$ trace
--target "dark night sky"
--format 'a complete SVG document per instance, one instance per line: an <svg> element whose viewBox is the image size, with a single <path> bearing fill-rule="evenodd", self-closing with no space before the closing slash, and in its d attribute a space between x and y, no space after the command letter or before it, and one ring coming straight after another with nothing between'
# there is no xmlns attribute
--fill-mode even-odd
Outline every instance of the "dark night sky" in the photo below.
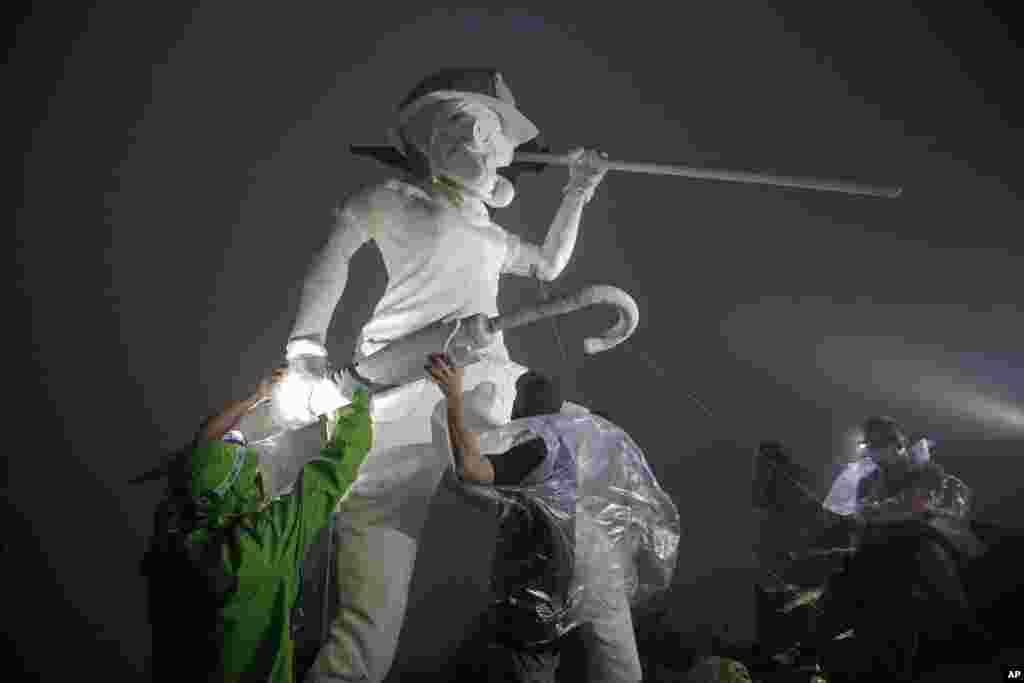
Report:
<svg viewBox="0 0 1024 683"><path fill-rule="evenodd" d="M1021 61L1012 29L990 13L924 15L906 6L846 4L772 11L758 3L670 4L672 8L536 10L398 12L391 4L237 3L169 4L106 2L90 11L39 9L21 25L8 60L8 111L21 118L24 194L17 214L18 288L30 307L31 364L10 358L39 399L22 412L32 437L9 459L8 488L15 523L4 552L18 582L15 632L27 670L46 674L100 672L111 680L136 680L145 669L149 640L138 568L159 487L127 487L125 482L191 435L202 415L247 392L280 357L293 319L302 275L339 199L360 186L387 178L385 169L347 154L346 144L381 144L395 105L418 79L442 65L500 66L521 107L555 149L595 145L615 159L683 163L903 185L899 200L611 173L586 210L577 249L555 292L603 282L629 291L640 305L641 324L631 342L600 356L584 357L581 340L612 320L603 310L578 313L558 323L568 360L562 363L550 326L539 325L508 337L514 359L561 374L575 401L608 411L637 439L680 508L686 527L673 603L680 626L727 622L737 636L750 635L750 448L765 437L792 444L800 461L825 475L841 451L843 432L871 412L886 412L951 444L949 461L978 491L981 514L1020 525L1021 503L1012 504L1024 457L1024 324L1021 316L1024 213L1019 195L1024 134L1012 102ZM486 546L486 528L442 493L435 504L414 583L411 612L393 674L427 666L458 639L462 615L436 619L464 588L478 598L486 556L451 565L446 530L462 524ZM386 283L377 251L360 251L328 339L332 356L344 358ZM522 179L517 202L495 216L505 227L539 243L556 208L565 170ZM535 284L508 278L500 295L503 310L537 298Z"/></svg>

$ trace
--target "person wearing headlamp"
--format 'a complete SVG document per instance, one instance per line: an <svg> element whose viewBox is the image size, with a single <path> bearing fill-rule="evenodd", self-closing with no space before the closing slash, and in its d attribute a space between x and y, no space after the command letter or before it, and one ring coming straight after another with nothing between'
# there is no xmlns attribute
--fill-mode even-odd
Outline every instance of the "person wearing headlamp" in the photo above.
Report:
<svg viewBox="0 0 1024 683"><path fill-rule="evenodd" d="M834 581L833 597L826 603L826 617L819 626L820 648L832 636L831 617L846 611L843 605L860 604L867 606L870 626L855 631L865 639L876 637L881 644L890 629L913 628L906 622L885 617L918 586L947 618L946 638L959 630L982 644L990 640L968 599L962 580L962 567L986 550L969 525L971 493L965 484L932 460L932 442L926 438L909 439L898 423L889 417L875 416L864 420L858 458L841 471L824 502L824 508L854 521L857 552L849 562L847 578ZM909 662L881 661L877 663L890 667L887 674L906 673ZM930 630L939 630L939 623L928 623ZM916 617L898 611L901 619ZM877 647L879 652L885 651L884 644Z"/></svg>
<svg viewBox="0 0 1024 683"><path fill-rule="evenodd" d="M282 368L261 383L251 398L234 403L203 424L190 453L185 454L172 477L172 496L158 512L157 542L147 555L153 601L155 680L249 681L294 683L294 636L301 623L296 619L300 602L301 568L308 546L329 521L340 500L346 495L374 441L369 395L363 387L356 390L352 404L321 420L323 443L319 456L305 465L293 492L270 501L265 490L257 452L249 447L242 432L232 429L246 412L270 398L289 373ZM181 651L185 630L200 634L189 651Z"/></svg>

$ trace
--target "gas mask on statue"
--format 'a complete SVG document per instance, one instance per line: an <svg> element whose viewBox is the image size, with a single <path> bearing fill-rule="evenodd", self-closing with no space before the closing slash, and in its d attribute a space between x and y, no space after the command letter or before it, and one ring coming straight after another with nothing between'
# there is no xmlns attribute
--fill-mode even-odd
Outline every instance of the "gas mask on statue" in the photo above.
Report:
<svg viewBox="0 0 1024 683"><path fill-rule="evenodd" d="M509 165L513 159L514 145L502 132L501 119L493 110L481 104L461 101L443 103L434 119L429 141L423 150L429 162L433 175L446 177L468 193L494 208L509 206L515 195L515 189L510 181L497 173L497 169Z"/></svg>

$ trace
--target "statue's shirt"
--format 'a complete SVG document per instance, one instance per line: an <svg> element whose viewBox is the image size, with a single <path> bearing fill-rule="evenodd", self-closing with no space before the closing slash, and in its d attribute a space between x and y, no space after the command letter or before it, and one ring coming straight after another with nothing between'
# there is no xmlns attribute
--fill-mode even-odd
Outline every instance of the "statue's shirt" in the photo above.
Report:
<svg viewBox="0 0 1024 683"><path fill-rule="evenodd" d="M441 199L432 197L418 187L393 179L377 190L391 194L386 209L378 210L371 221L369 236L379 247L388 273L388 287L362 331L360 350L367 354L386 343L450 316L462 318L479 313L496 317L499 277L518 250L519 239L491 221L483 205L458 208ZM494 345L507 357L500 334Z"/></svg>

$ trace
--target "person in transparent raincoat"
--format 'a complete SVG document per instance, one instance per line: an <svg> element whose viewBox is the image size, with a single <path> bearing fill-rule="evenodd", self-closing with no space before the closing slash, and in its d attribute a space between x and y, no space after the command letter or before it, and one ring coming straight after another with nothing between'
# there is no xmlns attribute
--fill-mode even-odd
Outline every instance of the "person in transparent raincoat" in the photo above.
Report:
<svg viewBox="0 0 1024 683"><path fill-rule="evenodd" d="M969 525L972 494L966 484L932 460L929 439L910 440L892 418L872 417L863 422L859 457L841 470L823 503L825 509L854 520L857 551L848 564L847 580L841 582L848 604L865 604L876 618L918 586L948 619L947 636L959 631L985 642L991 638L978 623L961 579L963 566L986 550ZM843 596L835 595L824 607L835 615ZM872 618L871 631L885 631L882 620ZM824 639L832 635L823 620ZM934 630L940 630L937 624L929 625Z"/></svg>
<svg viewBox="0 0 1024 683"><path fill-rule="evenodd" d="M517 380L511 423L477 435L466 421L467 402L481 402L481 391L467 398L462 391L462 369L453 369L443 355L432 357L427 370L446 395L446 402L436 410L432 419L436 444L452 457L448 481L467 497L499 517L500 527L491 580L494 602L480 620L478 632L461 647L459 680L554 681L559 661L559 638L579 626L587 652L588 680L624 683L643 679L630 611L663 593L670 585L678 552L679 520L675 505L658 484L638 447L627 434L610 422L592 414L565 414L557 382L531 370ZM480 412L479 404L468 409Z"/></svg>

